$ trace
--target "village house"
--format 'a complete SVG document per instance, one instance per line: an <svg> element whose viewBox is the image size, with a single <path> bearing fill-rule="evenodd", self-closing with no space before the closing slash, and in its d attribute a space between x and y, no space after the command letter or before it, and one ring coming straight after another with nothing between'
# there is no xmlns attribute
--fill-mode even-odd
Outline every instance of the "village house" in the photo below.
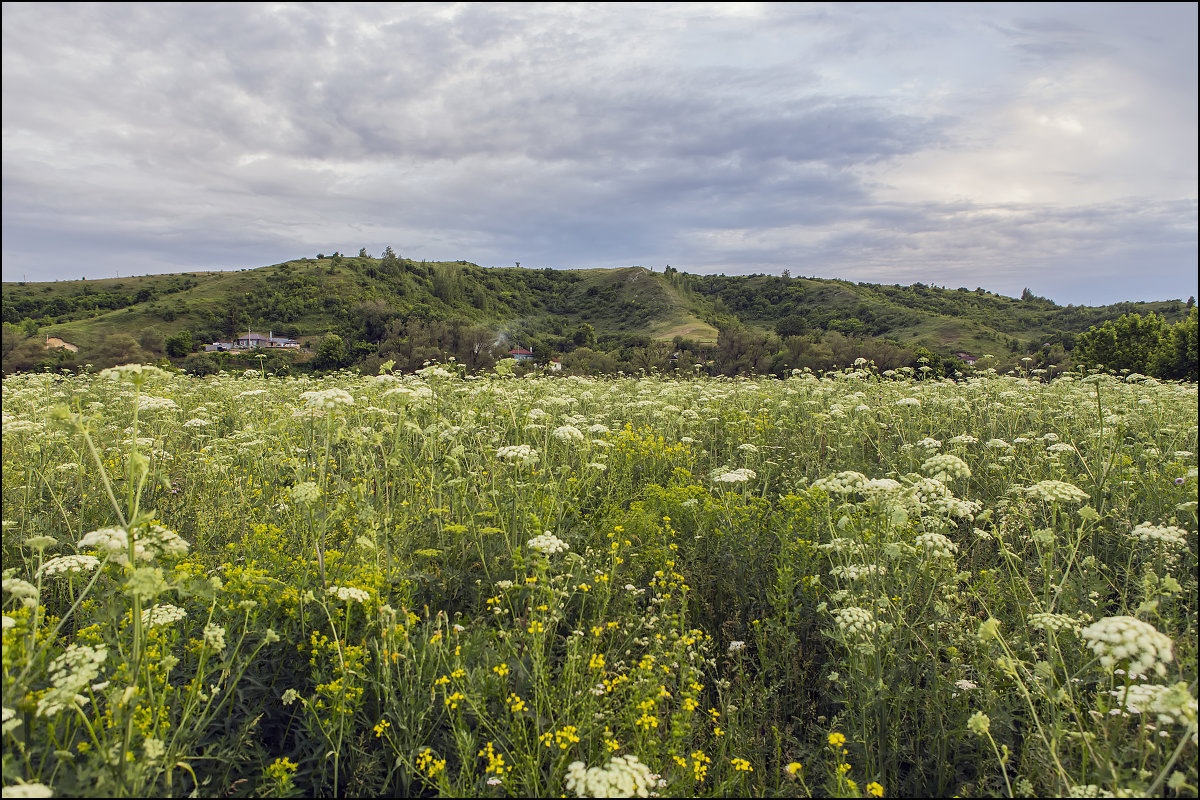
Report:
<svg viewBox="0 0 1200 800"><path fill-rule="evenodd" d="M247 334L240 336L232 342L224 341L218 341L204 347L206 352L267 348L299 349L300 345L296 339L281 337L273 337L273 330L265 337L258 333L247 330Z"/></svg>
<svg viewBox="0 0 1200 800"><path fill-rule="evenodd" d="M519 362L526 361L532 361L534 358L534 354L529 350L521 348L514 348L509 351L510 358L511 357Z"/></svg>
<svg viewBox="0 0 1200 800"><path fill-rule="evenodd" d="M974 366L977 360L975 356L973 356L968 353L960 351L953 354L970 366Z"/></svg>

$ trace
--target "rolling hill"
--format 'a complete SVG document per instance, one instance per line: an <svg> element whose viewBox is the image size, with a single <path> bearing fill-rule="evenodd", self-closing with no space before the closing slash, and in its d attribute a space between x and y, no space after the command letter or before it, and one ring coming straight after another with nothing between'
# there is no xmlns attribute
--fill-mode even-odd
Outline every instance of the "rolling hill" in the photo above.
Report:
<svg viewBox="0 0 1200 800"><path fill-rule="evenodd" d="M2 284L5 371L46 364L47 357L34 358L49 336L76 345L78 353L54 352L54 364L96 364L124 356L161 357L166 340L188 331L192 348L251 329L293 337L314 348L331 332L343 339L343 361L371 367L389 354L400 354L400 361L462 353L499 357L515 344L531 348L542 359L575 353L575 362L594 354L589 372L624 364L653 367L674 356L692 354L689 363L709 363L724 331L749 343L747 347L783 352L790 341L791 362L771 361L774 367L820 358L845 359L855 346L870 358L912 360L915 354L950 363L956 353L995 357L999 365L1030 352L1061 361L1082 331L1127 313L1156 314L1171 323L1188 313L1182 301L1123 303L1103 307L1063 306L1026 292L1023 298L1006 297L981 289L886 285L801 277L693 275L670 268L661 273L638 267L577 270L489 268L466 262L417 262L399 257L389 249L380 258L319 255L251 269L90 280ZM752 359L748 369L763 370L771 366Z"/></svg>

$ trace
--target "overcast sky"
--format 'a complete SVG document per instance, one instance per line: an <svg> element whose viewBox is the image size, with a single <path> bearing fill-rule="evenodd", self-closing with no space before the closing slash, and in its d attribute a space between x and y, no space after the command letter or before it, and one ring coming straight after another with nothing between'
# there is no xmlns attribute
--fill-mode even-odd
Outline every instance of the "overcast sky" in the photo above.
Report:
<svg viewBox="0 0 1200 800"><path fill-rule="evenodd" d="M38 280L255 267L332 251L378 255L387 244L407 258L560 268L671 265L686 272L769 273L988 289L1015 296L1025 287L1064 304L1181 298L1197 293L1197 5L1193 3L869 4L140 4L3 4L3 279Z"/></svg>

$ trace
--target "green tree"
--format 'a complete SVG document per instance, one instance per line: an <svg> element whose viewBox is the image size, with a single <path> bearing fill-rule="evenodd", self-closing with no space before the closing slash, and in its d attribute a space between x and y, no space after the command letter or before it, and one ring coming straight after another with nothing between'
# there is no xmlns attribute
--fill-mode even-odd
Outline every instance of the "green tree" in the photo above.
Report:
<svg viewBox="0 0 1200 800"><path fill-rule="evenodd" d="M585 322L579 325L573 335L572 340L577 347L594 347L596 338L593 326Z"/></svg>
<svg viewBox="0 0 1200 800"><path fill-rule="evenodd" d="M186 356L192 351L194 346L191 331L185 330L177 333L166 338L165 343L165 349L168 356L175 358L181 358Z"/></svg>
<svg viewBox="0 0 1200 800"><path fill-rule="evenodd" d="M1114 371L1125 370L1145 374L1153 373L1152 362L1164 336L1164 321L1153 312L1144 317L1136 313L1126 314L1116 320L1108 320L1098 327L1094 326L1078 337L1072 356L1077 362L1090 366L1102 365L1106 368Z"/></svg>
<svg viewBox="0 0 1200 800"><path fill-rule="evenodd" d="M386 275L397 275L402 271L401 262L398 256L396 255L391 246L387 246L382 254L379 268L381 272Z"/></svg>
<svg viewBox="0 0 1200 800"><path fill-rule="evenodd" d="M344 340L336 334L329 333L321 341L316 355L312 362L313 367L319 370L336 369L347 364L347 352Z"/></svg>
<svg viewBox="0 0 1200 800"><path fill-rule="evenodd" d="M1198 380L1197 338L1198 328L1197 309L1193 306L1187 318L1167 329L1152 359L1150 373L1153 377L1193 381Z"/></svg>

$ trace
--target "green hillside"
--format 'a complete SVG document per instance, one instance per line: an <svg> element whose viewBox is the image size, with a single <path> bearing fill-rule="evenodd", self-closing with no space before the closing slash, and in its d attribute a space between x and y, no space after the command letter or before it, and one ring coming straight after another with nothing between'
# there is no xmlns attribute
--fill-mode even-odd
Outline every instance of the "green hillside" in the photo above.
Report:
<svg viewBox="0 0 1200 800"><path fill-rule="evenodd" d="M992 357L991 366L1009 367L1028 354L1047 366L1067 362L1079 333L1126 314L1156 314L1169 324L1183 320L1190 305L1177 300L1093 307L1063 306L1027 293L1019 300L978 289L866 284L802 277L691 275L668 267L663 274L639 267L578 270L487 268L468 262L417 262L399 257L389 249L380 258L325 255L235 272L197 272L112 279L3 284L4 371L44 366L102 365L182 354L248 330L296 338L307 348L288 362L300 369L330 333L341 339L340 349L330 344L317 367L358 364L369 370L388 358L404 368L453 357L473 368L487 368L515 345L531 349L542 363L556 357L576 372L695 367L717 372L780 372L805 367L820 369L866 357L883 368L907 365L924 356L943 373L964 364L955 353ZM78 352L44 348L51 336L72 344ZM191 356L191 365L203 365L202 356Z"/></svg>

